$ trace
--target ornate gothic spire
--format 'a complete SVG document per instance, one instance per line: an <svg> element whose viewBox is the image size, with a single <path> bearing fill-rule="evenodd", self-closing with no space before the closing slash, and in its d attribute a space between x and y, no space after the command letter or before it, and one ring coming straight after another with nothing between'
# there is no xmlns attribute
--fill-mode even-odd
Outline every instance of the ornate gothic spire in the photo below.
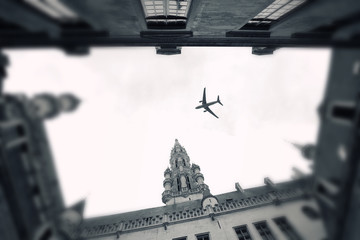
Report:
<svg viewBox="0 0 360 240"><path fill-rule="evenodd" d="M162 195L162 201L168 205L188 201L199 199L203 199L203 194L205 190L209 190L208 186L204 182L204 176L200 172L200 168L198 165L190 163L190 159L184 147L180 145L179 141L176 139L173 149L171 150L170 163L170 168L167 168L164 173L165 180L163 181L163 185L165 189Z"/></svg>

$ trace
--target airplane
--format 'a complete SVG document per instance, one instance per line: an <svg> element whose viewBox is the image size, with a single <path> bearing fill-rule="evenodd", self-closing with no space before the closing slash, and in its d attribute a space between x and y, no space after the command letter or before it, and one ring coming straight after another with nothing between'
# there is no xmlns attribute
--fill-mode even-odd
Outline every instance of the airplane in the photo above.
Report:
<svg viewBox="0 0 360 240"><path fill-rule="evenodd" d="M217 118L219 117L217 116L210 110L209 106L210 106L217 103L221 104L223 107L223 105L220 101L219 96L217 97L217 101L215 101L207 103L206 100L206 88L204 88L203 96L203 100L199 101L199 102L203 104L201 105L200 105L195 108L196 109L204 108L205 109L204 112L208 112Z"/></svg>

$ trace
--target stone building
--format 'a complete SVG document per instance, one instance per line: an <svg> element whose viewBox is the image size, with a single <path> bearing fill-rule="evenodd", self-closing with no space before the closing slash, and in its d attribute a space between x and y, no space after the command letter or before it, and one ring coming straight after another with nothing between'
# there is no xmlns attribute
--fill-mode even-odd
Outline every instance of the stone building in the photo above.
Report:
<svg viewBox="0 0 360 240"><path fill-rule="evenodd" d="M189 239L194 239L196 235L209 232L210 239L227 237L231 239L235 232L249 232L253 239L260 237L254 226L264 229L269 228L274 236L280 239L285 236L280 229L292 229L305 239L323 239L321 231L311 231L321 220L300 221L304 216L297 211L296 203L303 206L301 211L314 219L317 215L314 201L306 199L308 186L312 186L312 196L319 204L329 239L358 240L360 233L360 213L358 204L360 200L360 153L359 149L360 103L359 99L360 57L360 0L354 0L180 0L32 0L2 0L0 4L0 167L0 239L30 239L40 227L45 231L38 238L46 240L52 237L51 232L42 227L45 220L53 221L63 209L62 197L57 185L57 179L42 121L55 116L60 110L57 102L62 102L61 111L69 111L77 102L67 98L58 101L50 96L38 96L33 114L24 110L29 101L2 95L8 60L1 52L8 49L41 47L60 48L69 54L79 55L88 54L91 47L104 46L154 46L158 54L180 54L182 47L205 46L252 47L252 53L258 55L272 54L277 49L287 47L332 47L331 65L325 95L318 111L321 121L318 139L314 147L303 148L302 154L313 161L314 171L313 179L306 179L275 185L266 179L266 186L243 191L237 184L238 191L212 197L208 188L201 180L200 169L186 161L182 164L184 175L180 170L181 163L177 162L179 169L169 169L165 175L163 200L167 206L129 213L87 220L80 232L85 238L148 238L169 239L185 236ZM274 214L282 212L290 227L277 228ZM217 200L217 205L203 208L202 203ZM266 219L266 226L255 224ZM247 228L232 228L247 224ZM203 226L207 229L197 228L193 226Z"/></svg>
<svg viewBox="0 0 360 240"><path fill-rule="evenodd" d="M52 118L63 112L68 112L76 109L79 103L76 97L70 94L65 94L58 97L50 94L41 94L31 98L18 94L5 94L0 99L0 134L1 148L0 155L0 239L5 240L32 239L47 239L46 236L56 235L55 232L60 232L58 227L66 222L80 223L78 219L82 219L83 201L67 209L64 204L62 195L44 124L45 120Z"/></svg>
<svg viewBox="0 0 360 240"><path fill-rule="evenodd" d="M274 50L283 47L359 47L359 18L360 4L358 0L250 0L196 0L109 0L105 1L91 0L48 0L44 1L36 0L13 1L7 0L1 2L0 13L0 48L27 47L59 47L71 54L88 54L91 46L154 46L158 54L180 54L182 47L191 46L244 46L253 47L253 53L259 55L271 54ZM15 14L8 14L12 10Z"/></svg>
<svg viewBox="0 0 360 240"><path fill-rule="evenodd" d="M212 195L209 188L204 181L204 177L199 166L191 162L185 149L176 139L170 158L170 168L165 169L163 185L165 189L162 195L162 201L167 205L159 207L101 217L86 219L78 231L73 234L82 239L116 240L114 239L131 240L139 239L148 240L204 240L215 239L233 240L266 239L289 239L293 240L308 239L324 239L326 235L316 202L309 195L312 178L302 178L294 181L275 184L269 179L265 178L265 186L243 190L237 182L235 185L236 191L216 195Z"/></svg>

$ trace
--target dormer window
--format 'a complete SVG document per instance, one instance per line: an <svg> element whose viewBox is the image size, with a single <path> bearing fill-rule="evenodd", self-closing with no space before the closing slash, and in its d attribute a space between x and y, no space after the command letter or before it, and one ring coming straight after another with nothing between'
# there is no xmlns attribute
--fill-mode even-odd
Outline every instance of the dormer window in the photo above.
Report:
<svg viewBox="0 0 360 240"><path fill-rule="evenodd" d="M191 3L191 0L141 0L143 7L145 15L148 28L164 29L179 28L186 28L187 18Z"/></svg>

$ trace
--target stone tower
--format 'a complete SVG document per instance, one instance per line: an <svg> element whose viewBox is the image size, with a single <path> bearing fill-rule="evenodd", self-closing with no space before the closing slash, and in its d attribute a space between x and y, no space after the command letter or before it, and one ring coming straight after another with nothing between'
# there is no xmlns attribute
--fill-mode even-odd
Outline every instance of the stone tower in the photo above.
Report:
<svg viewBox="0 0 360 240"><path fill-rule="evenodd" d="M168 205L182 202L195 200L199 199L203 199L204 192L209 192L209 188L204 182L204 177L201 173L198 165L190 163L190 159L184 147L180 145L176 138L173 149L171 151L170 164L170 168L167 168L164 173L165 180L163 181L163 185L165 189L162 195L162 201Z"/></svg>

